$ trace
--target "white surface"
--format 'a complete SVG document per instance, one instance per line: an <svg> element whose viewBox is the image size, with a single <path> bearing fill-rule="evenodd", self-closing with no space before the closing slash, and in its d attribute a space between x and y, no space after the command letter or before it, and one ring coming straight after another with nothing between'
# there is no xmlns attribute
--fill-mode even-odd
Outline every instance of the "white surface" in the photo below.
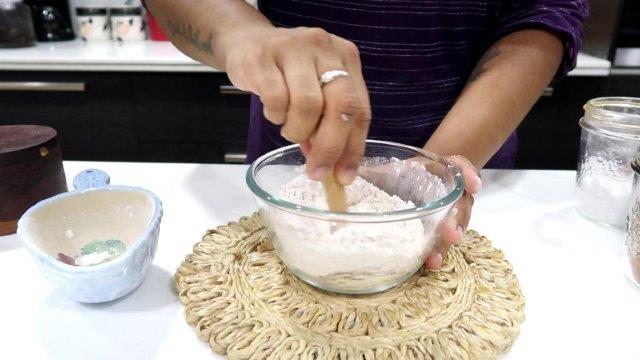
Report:
<svg viewBox="0 0 640 360"><path fill-rule="evenodd" d="M86 42L77 39L72 41L52 43L38 43L35 47L16 49L0 49L0 70L22 70L115 71L145 71L208 72L218 71L201 64L183 54L169 42L161 41L145 41L122 43L111 41L90 41Z"/></svg>
<svg viewBox="0 0 640 360"><path fill-rule="evenodd" d="M17 49L0 49L0 70L61 70L110 71L145 71L188 72L207 72L218 71L201 64L183 54L168 42L143 41L134 43L120 44L111 41L93 42L84 42L78 39L70 42L48 43L38 43L36 47ZM577 67L569 74L576 76L608 76L611 65L609 61L580 53L577 60Z"/></svg>
<svg viewBox="0 0 640 360"><path fill-rule="evenodd" d="M605 59L599 58L588 54L582 53L578 53L577 63L575 69L571 71L568 75L571 76L608 76L610 72L611 62Z"/></svg>
<svg viewBox="0 0 640 360"><path fill-rule="evenodd" d="M179 264L207 229L251 213L256 208L244 181L245 165L223 165L98 163L66 162L65 167L68 180L85 168L96 167L109 172L113 184L138 185L154 192L163 200L165 215L161 227L158 251L148 277L139 289L122 300L107 305L83 305L75 303L56 291L40 276L33 261L14 236L0 237L0 271L3 287L0 309L2 316L0 357L69 359L106 359L219 359L185 322L182 310L172 289L172 277ZM574 172L534 171L485 171L483 175L485 187L475 206L471 227L490 238L512 263L527 300L526 317L520 335L507 359L640 359L640 349L637 345L637 330L640 323L640 294L629 285L622 273L622 232L593 224L580 217L574 210Z"/></svg>
<svg viewBox="0 0 640 360"><path fill-rule="evenodd" d="M626 67L640 67L640 48L617 48L615 56L615 66Z"/></svg>

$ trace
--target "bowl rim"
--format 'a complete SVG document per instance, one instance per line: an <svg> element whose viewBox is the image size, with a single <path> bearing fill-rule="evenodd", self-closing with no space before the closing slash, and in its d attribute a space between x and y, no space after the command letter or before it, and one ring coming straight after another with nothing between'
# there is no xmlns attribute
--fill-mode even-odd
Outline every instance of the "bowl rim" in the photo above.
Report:
<svg viewBox="0 0 640 360"><path fill-rule="evenodd" d="M17 234L20 240L31 253L40 258L45 260L48 264L58 270L70 273L76 273L87 274L101 271L110 267L116 267L128 258L127 254L131 254L141 246L142 246L143 240L148 238L153 230L159 226L163 212L161 200L155 194L148 190L139 187L119 185L110 185L108 186L65 192L40 201L28 209L21 217L18 222ZM109 261L100 264L89 266L75 266L67 264L48 254L37 245L31 236L27 231L26 219L30 218L34 212L52 203L63 199L77 196L96 191L117 191L141 192L145 194L153 201L154 207L154 212L149 220L145 229L135 240L132 246L128 247L121 255Z"/></svg>
<svg viewBox="0 0 640 360"><path fill-rule="evenodd" d="M377 213L367 212L335 212L301 205L287 201L265 191L257 182L254 175L257 166L267 159L277 155L300 147L297 143L273 150L256 159L248 168L246 174L246 182L252 193L273 206L285 211L316 218L338 220L345 220L359 222L388 222L406 218L413 218L433 213L443 209L453 204L462 196L465 186L464 178L460 169L442 156L428 152L423 149L403 144L393 142L367 139L366 144L389 146L411 150L454 169L454 188L441 198L418 207Z"/></svg>

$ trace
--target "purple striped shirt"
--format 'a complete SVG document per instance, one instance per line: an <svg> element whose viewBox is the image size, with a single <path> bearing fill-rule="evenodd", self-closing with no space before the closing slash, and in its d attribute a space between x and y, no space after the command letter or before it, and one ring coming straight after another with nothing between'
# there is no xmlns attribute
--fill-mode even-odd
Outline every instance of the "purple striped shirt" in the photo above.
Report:
<svg viewBox="0 0 640 360"><path fill-rule="evenodd" d="M563 76L574 67L580 43L582 22L587 14L587 0L403 0L399 1L377 0L261 0L259 4L260 11L275 25L281 27L319 27L355 43L360 51L364 77L369 91L372 109L372 121L368 138L399 142L419 147L423 146L457 99L477 61L492 43L501 37L515 31L528 28L546 29L558 35L564 43L564 57L556 79ZM289 143L279 135L279 127L267 121L262 114L262 105L255 95L252 100L247 155L247 161L251 162L266 152ZM486 166L496 168L513 168L518 140L514 132Z"/></svg>

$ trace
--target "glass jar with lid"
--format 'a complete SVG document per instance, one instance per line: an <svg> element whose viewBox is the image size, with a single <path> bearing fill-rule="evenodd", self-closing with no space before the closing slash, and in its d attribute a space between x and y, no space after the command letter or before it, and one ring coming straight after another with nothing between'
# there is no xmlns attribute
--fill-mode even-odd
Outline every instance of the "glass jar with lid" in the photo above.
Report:
<svg viewBox="0 0 640 360"><path fill-rule="evenodd" d="M584 107L584 117L580 119L581 133L580 152L577 179L577 192L579 213L596 222L621 228L625 226L632 190L633 172L631 164L640 145L640 99L624 97L607 97L592 99Z"/></svg>

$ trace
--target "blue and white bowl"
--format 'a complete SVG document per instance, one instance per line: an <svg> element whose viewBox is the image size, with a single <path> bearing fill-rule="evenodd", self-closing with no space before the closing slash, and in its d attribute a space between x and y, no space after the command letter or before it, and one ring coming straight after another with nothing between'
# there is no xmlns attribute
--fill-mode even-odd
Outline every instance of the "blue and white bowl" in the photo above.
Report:
<svg viewBox="0 0 640 360"><path fill-rule="evenodd" d="M108 302L128 294L139 286L147 273L156 251L162 212L162 202L151 192L141 188L125 186L109 186L109 178L106 173L95 169L82 171L74 180L75 191L64 193L41 201L29 209L18 222L18 236L26 247L34 257L43 275L58 289L72 299L79 302L90 303ZM126 251L115 259L93 266L77 266L69 265L58 260L58 254L63 253L72 256L79 253L81 248L92 240L119 239L126 244Z"/></svg>

